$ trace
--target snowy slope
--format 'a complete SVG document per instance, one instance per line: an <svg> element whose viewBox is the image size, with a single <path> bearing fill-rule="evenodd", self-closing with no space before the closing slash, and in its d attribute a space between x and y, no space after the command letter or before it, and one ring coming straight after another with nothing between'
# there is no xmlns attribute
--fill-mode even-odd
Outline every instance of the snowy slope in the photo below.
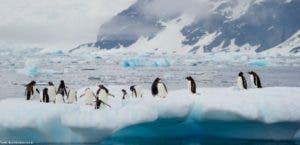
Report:
<svg viewBox="0 0 300 145"><path fill-rule="evenodd" d="M239 90L235 88L198 88L199 95L192 95L183 90L170 91L167 99L153 98L148 90L143 90L143 99L129 98L124 102L121 101L121 94L120 90L126 86L108 86L112 93L118 97L110 98L108 102L113 108L104 108L101 110L94 110L92 106L87 106L82 103L84 98L81 98L77 104L43 104L37 101L32 101L28 102L22 99L5 99L0 101L0 109L6 111L1 111L0 122L0 137L2 141L9 140L19 141L48 142L86 142L84 143L98 142L109 136L120 137L128 136L133 137L173 137L197 135L209 135L228 138L288 140L297 140L294 136L300 128L299 107L299 88L267 88L259 89ZM78 90L80 96L85 88ZM97 87L90 87L95 91Z"/></svg>
<svg viewBox="0 0 300 145"><path fill-rule="evenodd" d="M151 1L145 0L139 0L126 10L120 13L107 23L101 26L98 35L97 43L90 43L88 47L94 47L103 49L122 48L123 50L130 49L133 51L141 51L156 52L173 54L174 53L189 53L200 54L204 52L261 52L273 49L282 53L294 53L298 51L281 51L275 48L282 46L283 49L288 50L296 49L296 47L285 44L290 43L291 39L296 43L299 39L296 35L300 28L299 18L300 6L300 2L295 0L286 1L284 0L251 0L247 1L229 0L218 0L210 1L206 0L200 1L190 0L184 3L167 0L161 1L155 0ZM176 10L172 9L167 5L173 3L178 6Z"/></svg>

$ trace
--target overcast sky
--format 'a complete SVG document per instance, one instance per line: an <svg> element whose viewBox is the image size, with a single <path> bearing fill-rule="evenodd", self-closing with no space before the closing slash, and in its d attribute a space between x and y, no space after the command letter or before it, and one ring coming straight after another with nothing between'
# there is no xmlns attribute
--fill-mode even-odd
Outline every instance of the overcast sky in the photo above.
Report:
<svg viewBox="0 0 300 145"><path fill-rule="evenodd" d="M0 46L25 46L49 48L72 48L78 46L79 44L96 41L98 30L101 24L109 20L113 16L130 6L136 0L0 0Z"/></svg>

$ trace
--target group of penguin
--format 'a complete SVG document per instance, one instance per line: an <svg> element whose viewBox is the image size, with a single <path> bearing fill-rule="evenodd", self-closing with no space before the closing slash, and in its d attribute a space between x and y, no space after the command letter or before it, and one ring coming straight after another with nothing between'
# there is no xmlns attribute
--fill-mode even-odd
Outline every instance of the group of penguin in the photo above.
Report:
<svg viewBox="0 0 300 145"><path fill-rule="evenodd" d="M248 72L249 76L250 74L250 79L252 83L253 86L257 88L262 88L262 87L261 83L260 78L256 72L252 71ZM237 85L239 88L240 89L246 89L248 88L246 79L243 72L239 72L237 80Z"/></svg>
<svg viewBox="0 0 300 145"><path fill-rule="evenodd" d="M35 86L36 86L36 82L35 81L31 81L29 84L25 85L26 89L25 90L26 100L30 100L33 99L34 93L35 93L39 94L40 98L40 102L49 103L54 103L58 104L67 103L73 103L77 101L77 94L76 90L72 89L68 89L68 87L66 87L64 82L65 81L61 80L60 84L57 90L56 89L53 83L54 82L48 82L48 86L45 88L40 92Z"/></svg>
<svg viewBox="0 0 300 145"><path fill-rule="evenodd" d="M48 83L48 87L43 89L43 92L41 92L35 88L37 82L33 81L26 85L26 92L25 92L27 100L31 100L33 95L35 91L40 94L40 101L46 103L51 103L49 102L58 103L73 103L77 101L77 92L73 89L67 89L63 80L62 80L57 90L55 88L53 83L51 82ZM96 109L100 109L100 107L104 105L110 107L112 107L108 103L108 97L114 97L104 85L99 85L95 95L91 88L86 88L84 92L80 97L85 97L85 105L94 105ZM156 78L153 82L151 88L151 92L154 97L166 98L168 93L167 87L160 78ZM142 91L142 87L138 85L134 85L129 88L132 94L132 97L139 98L143 98ZM253 84L257 88L262 88L259 76L255 72L251 71L247 73L250 75L250 79ZM185 78L187 81L188 91L193 94L197 94L195 80L190 76ZM247 82L244 76L243 72L239 72L237 80L237 86L241 89L247 89ZM121 100L125 100L128 96L127 92L124 88L121 91L123 95Z"/></svg>

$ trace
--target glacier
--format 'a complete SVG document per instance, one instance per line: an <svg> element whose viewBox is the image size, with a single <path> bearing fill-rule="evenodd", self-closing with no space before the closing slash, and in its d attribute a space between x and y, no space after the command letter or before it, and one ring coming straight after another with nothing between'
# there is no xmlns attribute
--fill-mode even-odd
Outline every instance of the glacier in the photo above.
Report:
<svg viewBox="0 0 300 145"><path fill-rule="evenodd" d="M84 104L84 98L79 98L78 102L74 104L47 104L41 103L37 100L27 101L23 98L10 98L0 100L0 108L1 112L0 121L0 140L30 141L37 143L91 143L100 142L108 137L115 138L119 137L170 138L193 136L212 136L225 138L246 139L298 140L300 131L300 115L298 102L300 101L299 93L300 89L296 87L271 87L260 89L256 89L240 90L234 87L224 88L198 88L199 94L195 95L189 93L184 89L170 91L166 99L152 97L150 91L143 89L144 97L138 99L130 97L123 103L121 97L121 90L127 86L108 86L112 94L116 95L116 98L110 98L108 102L113 108L103 108L100 110L94 110L92 106L88 106ZM79 97L86 87L78 90ZM92 90L96 91L97 86L89 86Z"/></svg>

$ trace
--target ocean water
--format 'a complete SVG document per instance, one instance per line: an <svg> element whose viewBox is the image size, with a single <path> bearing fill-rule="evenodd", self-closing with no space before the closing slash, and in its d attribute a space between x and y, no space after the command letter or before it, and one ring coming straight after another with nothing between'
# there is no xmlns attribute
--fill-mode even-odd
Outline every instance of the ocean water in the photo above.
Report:
<svg viewBox="0 0 300 145"><path fill-rule="evenodd" d="M175 138L169 139L171 138L157 139L136 138L117 138L119 139L114 138L110 138L103 141L99 143L94 143L76 144L78 143L70 144L44 144L44 143L41 145L299 145L300 143L300 142L286 141L258 140L242 140L228 139L212 138L214 137L204 138L190 137L188 138ZM21 145L27 145L25 144L18 144Z"/></svg>
<svg viewBox="0 0 300 145"><path fill-rule="evenodd" d="M297 142L285 141L273 141L253 140L233 140L229 139L211 138L213 137L205 138L200 138L188 137L190 138L186 138L166 139L116 139L108 139L98 144L101 145L297 145Z"/></svg>

